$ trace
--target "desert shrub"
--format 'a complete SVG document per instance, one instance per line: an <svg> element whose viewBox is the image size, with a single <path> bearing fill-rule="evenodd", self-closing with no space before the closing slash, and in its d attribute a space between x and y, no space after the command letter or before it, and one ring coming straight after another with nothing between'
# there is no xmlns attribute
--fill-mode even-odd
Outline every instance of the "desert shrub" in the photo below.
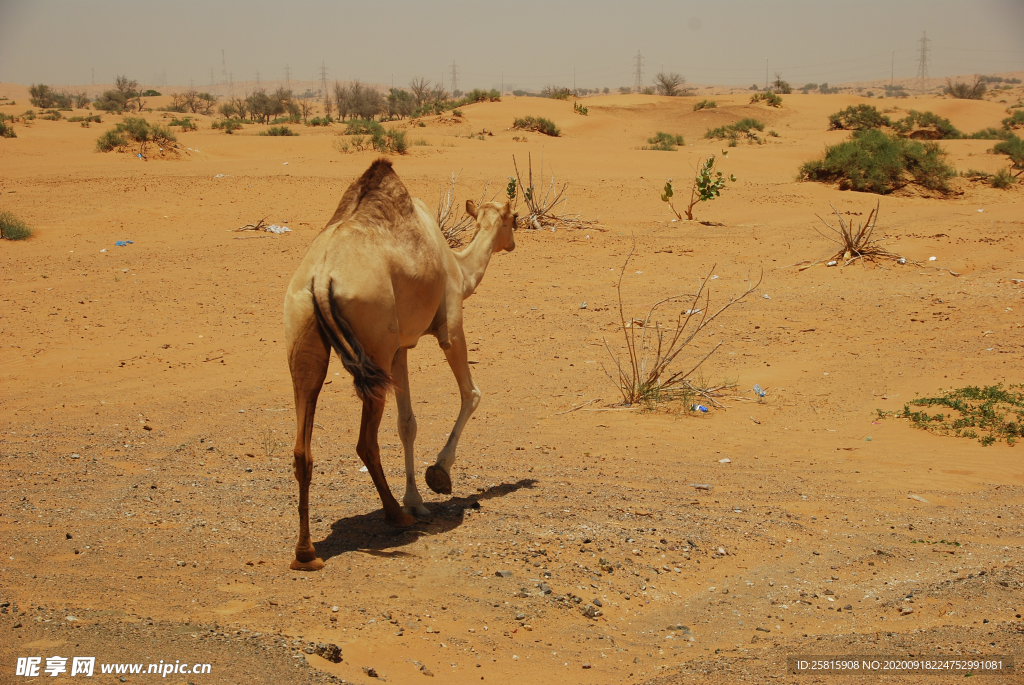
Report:
<svg viewBox="0 0 1024 685"><path fill-rule="evenodd" d="M751 142L761 142L760 138L753 132L755 130L760 131L764 131L764 124L756 119L750 118L744 118L736 123L711 129L706 132L704 137L709 138L728 139L733 147L740 137L744 137Z"/></svg>
<svg viewBox="0 0 1024 685"><path fill-rule="evenodd" d="M676 150L678 146L684 145L684 141L683 136L670 134L662 132L657 132L655 136L647 139L648 145L641 148L647 150L672 151Z"/></svg>
<svg viewBox="0 0 1024 685"><path fill-rule="evenodd" d="M460 117L460 119L463 115L463 113L461 109L456 108L452 110L452 115L456 117Z"/></svg>
<svg viewBox="0 0 1024 685"><path fill-rule="evenodd" d="M1006 189L1011 187L1017 180L1007 169L1001 169L995 174L991 175L988 179L991 187L998 189Z"/></svg>
<svg viewBox="0 0 1024 685"><path fill-rule="evenodd" d="M56 91L44 84L33 84L30 88L30 100L33 105L45 109L57 108L65 110L70 110L73 103L73 96L63 91Z"/></svg>
<svg viewBox="0 0 1024 685"><path fill-rule="evenodd" d="M298 124L302 123L302 118L298 115L290 115L274 118L268 122L273 125L286 124Z"/></svg>
<svg viewBox="0 0 1024 685"><path fill-rule="evenodd" d="M588 116L589 112L589 108L577 102L574 102L574 112L584 116Z"/></svg>
<svg viewBox="0 0 1024 685"><path fill-rule="evenodd" d="M560 135L560 131L552 121L541 117L536 117L528 116L523 118L516 118L513 123L513 129L519 130L536 131L551 136L556 137Z"/></svg>
<svg viewBox="0 0 1024 685"><path fill-rule="evenodd" d="M258 135L263 136L297 136L299 134L286 126L272 126L267 130L259 133Z"/></svg>
<svg viewBox="0 0 1024 685"><path fill-rule="evenodd" d="M699 202L711 201L719 197L727 181L735 182L737 178L731 174L727 177L717 169L716 156L711 155L701 161L699 168L693 180L690 201L684 212L688 220L693 220L693 207ZM674 195L674 188L670 177L667 182L660 199L668 204L678 220L682 220L682 215L674 206L672 199ZM723 157L727 157L727 152L723 152Z"/></svg>
<svg viewBox="0 0 1024 685"><path fill-rule="evenodd" d="M384 153L406 154L408 145L405 132L393 128L385 130L382 126L379 130L374 132L371 136L370 143L374 150Z"/></svg>
<svg viewBox="0 0 1024 685"><path fill-rule="evenodd" d="M96 147L97 151L102 152L108 152L116 149L120 149L127 146L128 140L124 133L115 129L110 129L102 134L97 140Z"/></svg>
<svg viewBox="0 0 1024 685"><path fill-rule="evenodd" d="M835 94L839 92L839 87L830 87L827 82L819 85L818 88L819 93L824 94Z"/></svg>
<svg viewBox="0 0 1024 685"><path fill-rule="evenodd" d="M705 99L698 102L693 105L693 111L697 111L702 109L711 108L717 108L717 103L713 100L709 100Z"/></svg>
<svg viewBox="0 0 1024 685"><path fill-rule="evenodd" d="M781 78L781 74L777 72L775 75L775 80L771 86L771 92L778 94L790 94L792 91L790 84Z"/></svg>
<svg viewBox="0 0 1024 685"><path fill-rule="evenodd" d="M33 231L25 222L6 210L0 210L0 238L14 241L23 240L31 237Z"/></svg>
<svg viewBox="0 0 1024 685"><path fill-rule="evenodd" d="M627 86L623 86L618 89L621 95L622 94L628 94L632 93L632 88Z"/></svg>
<svg viewBox="0 0 1024 685"><path fill-rule="evenodd" d="M194 131L198 128L195 122L190 117L174 118L169 122L168 126L177 126L181 127L182 132L190 131Z"/></svg>
<svg viewBox="0 0 1024 685"><path fill-rule="evenodd" d="M861 130L893 125L888 117L881 113L873 106L865 104L859 104L840 111L829 116L829 130Z"/></svg>
<svg viewBox="0 0 1024 685"><path fill-rule="evenodd" d="M1011 164L1011 170L1016 172L1015 176L1020 176L1024 171L1024 140L1015 135L1011 135L1005 140L995 145L992 151L997 154L1004 154L1008 156Z"/></svg>
<svg viewBox="0 0 1024 685"><path fill-rule="evenodd" d="M102 123L101 115L95 114L90 115L69 117L67 120L68 122L75 123L82 122L83 124L92 123Z"/></svg>
<svg viewBox="0 0 1024 685"><path fill-rule="evenodd" d="M887 134L877 129L855 131L851 139L834 146L828 146L822 159L808 162L801 166L800 175L807 180L825 182L838 182L840 189L886 194L910 184L916 184L930 190L948 192L948 179L955 175L955 170L944 163L945 152L936 142L923 143Z"/></svg>
<svg viewBox="0 0 1024 685"><path fill-rule="evenodd" d="M333 123L333 119L329 116L323 117L315 117L309 120L308 125L313 127L320 126L328 126Z"/></svg>
<svg viewBox="0 0 1024 685"><path fill-rule="evenodd" d="M345 131L345 135L371 135L379 131L383 135L383 128L380 123L372 120L356 119L352 119L347 124Z"/></svg>
<svg viewBox="0 0 1024 685"><path fill-rule="evenodd" d="M62 119L62 116L58 110L54 109L50 109L41 114L40 118L44 120L55 121Z"/></svg>
<svg viewBox="0 0 1024 685"><path fill-rule="evenodd" d="M4 122L1 114L0 117L0 138L17 138L16 134L12 126Z"/></svg>
<svg viewBox="0 0 1024 685"><path fill-rule="evenodd" d="M931 112L919 112L912 109L905 118L892 122L892 127L899 136L917 139L937 140L944 139L956 139L963 138L963 134L953 126L950 121Z"/></svg>
<svg viewBox="0 0 1024 685"><path fill-rule="evenodd" d="M880 419L889 416L909 419L914 426L940 435L963 437L979 440L984 447L1003 439L1011 446L1024 435L1024 394L1020 385L1010 385L1006 388L1001 384L981 388L973 386L945 391L940 396L915 399L905 405L901 412L888 412L876 410ZM937 405L945 410L929 416L925 411L911 411L912 406L929 408ZM985 432L985 436L979 436L975 429Z"/></svg>
<svg viewBox="0 0 1024 685"><path fill-rule="evenodd" d="M986 91L986 84L979 78L975 78L974 83L955 82L947 78L947 84L944 93L958 99L981 99Z"/></svg>
<svg viewBox="0 0 1024 685"><path fill-rule="evenodd" d="M226 119L221 121L216 121L212 123L211 128L218 130L222 130L227 134L233 134L234 131L242 129L243 125L240 120L232 119Z"/></svg>
<svg viewBox="0 0 1024 685"><path fill-rule="evenodd" d="M1016 110L1008 117L1002 120L1003 127L1007 129L1014 129L1020 127L1024 127L1024 110Z"/></svg>
<svg viewBox="0 0 1024 685"><path fill-rule="evenodd" d="M98 110L116 113L120 113L126 109L128 105L128 98L123 94L116 90L107 90L93 102L93 107Z"/></svg>
<svg viewBox="0 0 1024 685"><path fill-rule="evenodd" d="M909 93L905 90L903 86L893 86L888 84L884 86L886 96L890 97L905 98L909 97Z"/></svg>
<svg viewBox="0 0 1024 685"><path fill-rule="evenodd" d="M808 94L810 91L817 90L819 86L817 83L806 83L801 87L801 91L805 94Z"/></svg>
<svg viewBox="0 0 1024 685"><path fill-rule="evenodd" d="M768 105L774 107L782 107L782 98L778 95L770 91L765 91L763 92L757 93L751 97L750 104L755 104L758 102L763 101Z"/></svg>
<svg viewBox="0 0 1024 685"><path fill-rule="evenodd" d="M572 91L565 87L557 87L549 85L540 91L542 96L559 100L567 100L572 95Z"/></svg>
<svg viewBox="0 0 1024 685"><path fill-rule="evenodd" d="M430 144L427 140L423 138L418 138L420 139L415 139L412 144L415 146L429 146Z"/></svg>
<svg viewBox="0 0 1024 685"><path fill-rule="evenodd" d="M161 93L153 89L148 89L140 94L144 97L156 97L161 96Z"/></svg>
<svg viewBox="0 0 1024 685"><path fill-rule="evenodd" d="M994 140L1005 140L1011 135L1010 131L1006 129L998 129L991 127L989 127L970 134L969 138L973 139Z"/></svg>
<svg viewBox="0 0 1024 685"><path fill-rule="evenodd" d="M960 173L960 176L972 180L987 180L991 175L990 173L974 169L969 169Z"/></svg>

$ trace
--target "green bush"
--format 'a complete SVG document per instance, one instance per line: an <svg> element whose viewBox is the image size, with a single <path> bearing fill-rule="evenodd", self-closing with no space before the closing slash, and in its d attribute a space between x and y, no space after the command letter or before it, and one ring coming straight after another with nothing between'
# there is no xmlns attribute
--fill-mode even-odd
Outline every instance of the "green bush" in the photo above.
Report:
<svg viewBox="0 0 1024 685"><path fill-rule="evenodd" d="M332 117L328 116L323 117L315 117L309 120L308 125L313 127L320 126L329 126L333 121Z"/></svg>
<svg viewBox="0 0 1024 685"><path fill-rule="evenodd" d="M991 127L974 132L974 133L967 137L972 139L995 140L1005 140L1011 135L1010 131L1006 129L998 129Z"/></svg>
<svg viewBox="0 0 1024 685"><path fill-rule="evenodd" d="M992 187L998 189L1006 189L1011 187L1017 180L1007 169L1001 169L999 172L989 177L989 182Z"/></svg>
<svg viewBox="0 0 1024 685"><path fill-rule="evenodd" d="M550 136L557 137L560 135L560 131L552 121L541 117L536 117L529 116L522 118L516 118L513 123L513 129L539 132Z"/></svg>
<svg viewBox="0 0 1024 685"><path fill-rule="evenodd" d="M211 128L218 130L222 130L228 134L232 134L236 130L242 129L243 125L240 120L232 119L226 119L221 121L216 121L212 123Z"/></svg>
<svg viewBox="0 0 1024 685"><path fill-rule="evenodd" d="M566 87L557 87L549 85L540 91L542 96L559 100L567 100L572 95L572 91Z"/></svg>
<svg viewBox="0 0 1024 685"><path fill-rule="evenodd" d="M345 131L345 135L372 135L378 131L383 133L383 127L377 122L372 120L352 119L347 124Z"/></svg>
<svg viewBox="0 0 1024 685"><path fill-rule="evenodd" d="M408 145L405 132L393 128L385 130L381 127L380 131L375 131L371 137L371 144L374 150L384 153L389 153L406 154Z"/></svg>
<svg viewBox="0 0 1024 685"><path fill-rule="evenodd" d="M944 93L958 99L981 99L986 91L986 85L980 78L976 78L973 84L961 82L954 82L947 77L947 86L944 90Z"/></svg>
<svg viewBox="0 0 1024 685"><path fill-rule="evenodd" d="M267 130L259 133L260 136L297 136L299 134L286 126L272 126Z"/></svg>
<svg viewBox="0 0 1024 685"><path fill-rule="evenodd" d="M892 127L899 136L917 139L937 140L944 139L955 139L964 138L963 134L952 125L950 121L931 112L919 112L912 109L905 118L892 122Z"/></svg>
<svg viewBox="0 0 1024 685"><path fill-rule="evenodd" d="M1001 122L1004 128L1009 129L1020 127L1024 127L1024 110L1017 110L1012 113L1012 115Z"/></svg>
<svg viewBox="0 0 1024 685"><path fill-rule="evenodd" d="M678 146L684 146L684 140L682 135L674 135L662 132L657 132L654 137L647 139L648 145L641 148L647 150L672 151L676 150Z"/></svg>
<svg viewBox="0 0 1024 685"><path fill-rule="evenodd" d="M105 152L126 147L131 141L140 144L140 154L144 154L149 143L154 143L162 147L176 141L175 135L166 127L158 124L150 124L141 117L134 117L128 116L120 123L100 136L96 146L98 151Z"/></svg>
<svg viewBox="0 0 1024 685"><path fill-rule="evenodd" d="M0 138L17 138L16 134L12 126L7 124L0 117Z"/></svg>
<svg viewBox="0 0 1024 685"><path fill-rule="evenodd" d="M96 147L98 152L108 152L117 149L123 148L128 145L128 140L124 133L115 129L110 129L102 134L97 140Z"/></svg>
<svg viewBox="0 0 1024 685"><path fill-rule="evenodd" d="M705 134L705 138L716 138L724 140L728 139L733 145L741 136L745 137L752 142L761 142L760 138L752 132L755 130L760 131L764 131L764 124L758 120L748 117L730 125L723 126L708 130Z"/></svg>
<svg viewBox="0 0 1024 685"><path fill-rule="evenodd" d="M59 111L55 109L49 109L39 117L44 120L55 121L61 120L63 118Z"/></svg>
<svg viewBox="0 0 1024 685"><path fill-rule="evenodd" d="M935 142L922 143L887 134L877 129L855 131L851 139L834 146L827 147L823 158L805 163L800 170L800 176L807 180L823 182L838 182L840 189L886 194L910 184L915 184L931 190L949 192L948 180L956 174L955 170L944 163L945 151Z"/></svg>
<svg viewBox="0 0 1024 685"><path fill-rule="evenodd" d="M153 89L148 89L140 94L144 97L156 97L161 96L161 93Z"/></svg>
<svg viewBox="0 0 1024 685"><path fill-rule="evenodd" d="M456 108L452 110L452 115L456 117L463 117L463 113L461 109Z"/></svg>
<svg viewBox="0 0 1024 685"><path fill-rule="evenodd" d="M713 100L709 100L705 99L698 102L693 105L693 111L697 111L702 109L711 108L717 108L717 103Z"/></svg>
<svg viewBox="0 0 1024 685"><path fill-rule="evenodd" d="M865 104L858 104L847 108L829 116L829 130L862 130L892 125L888 117L881 113L873 106Z"/></svg>
<svg viewBox="0 0 1024 685"><path fill-rule="evenodd" d="M14 241L23 240L31 237L33 231L26 223L9 212L0 210L0 238Z"/></svg>
<svg viewBox="0 0 1024 685"><path fill-rule="evenodd" d="M1008 156L1011 163L1011 169L1017 172L1015 175L1019 177L1024 170L1024 140L1015 135L1011 135L1005 140L995 145L992 151L998 154L1004 154Z"/></svg>
<svg viewBox="0 0 1024 685"><path fill-rule="evenodd" d="M754 104L763 100L768 105L774 107L782 107L782 98L778 95L770 91L757 93L751 97L750 104Z"/></svg>
<svg viewBox="0 0 1024 685"><path fill-rule="evenodd" d="M169 123L169 126L180 126L182 131L183 132L190 131L194 131L198 129L197 124L190 118L192 117L185 117L172 119Z"/></svg>
<svg viewBox="0 0 1024 685"><path fill-rule="evenodd" d="M81 122L86 124L89 123L102 123L101 115L96 114L91 115L69 117L67 120L68 122L75 123Z"/></svg>

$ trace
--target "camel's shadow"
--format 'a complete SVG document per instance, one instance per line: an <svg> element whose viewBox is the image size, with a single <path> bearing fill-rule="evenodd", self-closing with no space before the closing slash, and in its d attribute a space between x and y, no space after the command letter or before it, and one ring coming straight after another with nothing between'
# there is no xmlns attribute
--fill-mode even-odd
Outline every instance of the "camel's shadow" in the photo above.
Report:
<svg viewBox="0 0 1024 685"><path fill-rule="evenodd" d="M396 529L385 522L382 508L369 513L339 519L331 525L331 532L325 539L314 543L317 556L325 561L340 554L360 550L376 556L399 557L409 554L397 549L414 542L424 535L434 535L452 530L463 523L466 509L481 509L481 502L497 497L502 497L524 488L532 488L538 481L534 479L523 479L513 483L504 483L466 497L453 497L442 503L427 503L432 512L429 517L418 518L410 528Z"/></svg>

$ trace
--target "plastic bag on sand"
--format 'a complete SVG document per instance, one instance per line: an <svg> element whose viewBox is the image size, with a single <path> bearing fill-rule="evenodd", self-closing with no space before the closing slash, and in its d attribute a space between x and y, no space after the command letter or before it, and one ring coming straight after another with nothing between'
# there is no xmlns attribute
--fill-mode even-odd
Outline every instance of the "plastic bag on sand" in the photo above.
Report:
<svg viewBox="0 0 1024 685"><path fill-rule="evenodd" d="M291 229L286 226L281 226L274 224L263 227L263 231L277 234L281 234L287 232L291 232Z"/></svg>

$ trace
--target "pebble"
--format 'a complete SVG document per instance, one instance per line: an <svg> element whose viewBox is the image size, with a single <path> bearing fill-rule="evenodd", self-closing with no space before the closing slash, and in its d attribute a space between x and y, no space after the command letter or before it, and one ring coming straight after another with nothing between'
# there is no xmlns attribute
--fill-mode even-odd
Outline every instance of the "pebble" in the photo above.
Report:
<svg viewBox="0 0 1024 685"><path fill-rule="evenodd" d="M719 460L719 463L723 463L723 464L727 463L731 463L731 460L728 458L724 458Z"/></svg>
<svg viewBox="0 0 1024 685"><path fill-rule="evenodd" d="M508 570L499 570L494 574L498 577L505 578L509 578L513 577L512 571Z"/></svg>
<svg viewBox="0 0 1024 685"><path fill-rule="evenodd" d="M918 501L924 503L928 503L928 501L922 497L916 495L910 494L912 495L908 495L908 499L910 499Z"/></svg>
<svg viewBox="0 0 1024 685"><path fill-rule="evenodd" d="M694 488L698 490L705 490L709 491L713 489L713 486L709 484L690 484L690 487Z"/></svg>
<svg viewBox="0 0 1024 685"><path fill-rule="evenodd" d="M591 665L589 662L585 662L582 664L582 668L585 669L591 669L592 666Z"/></svg>

